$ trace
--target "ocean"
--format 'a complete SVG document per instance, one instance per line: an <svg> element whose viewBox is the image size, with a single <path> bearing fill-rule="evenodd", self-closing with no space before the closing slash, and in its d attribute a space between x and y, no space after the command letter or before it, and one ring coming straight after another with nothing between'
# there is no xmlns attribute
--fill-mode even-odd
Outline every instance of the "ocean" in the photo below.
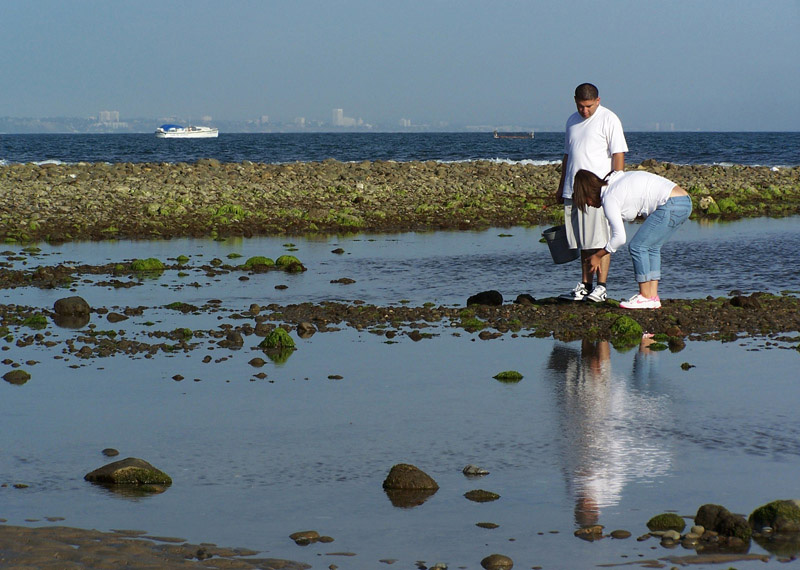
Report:
<svg viewBox="0 0 800 570"><path fill-rule="evenodd" d="M247 161L269 163L310 162L332 159L348 162L385 160L390 161L436 161L447 162L489 160L528 164L545 164L559 162L563 154L564 135L560 132L536 133L533 139L494 139L491 133L273 133L253 134L221 133L218 139L183 140L157 139L153 134L40 134L0 135L0 165L17 163L140 162L168 163L189 162L209 157L226 163ZM627 163L639 163L647 159L683 164L705 164L791 167L800 165L800 132L628 132L626 136L629 148L626 158Z"/></svg>

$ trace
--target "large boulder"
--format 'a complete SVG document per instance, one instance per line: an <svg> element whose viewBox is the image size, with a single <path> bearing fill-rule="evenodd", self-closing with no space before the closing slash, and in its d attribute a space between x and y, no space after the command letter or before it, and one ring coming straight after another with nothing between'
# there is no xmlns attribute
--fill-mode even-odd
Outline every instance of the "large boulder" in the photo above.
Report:
<svg viewBox="0 0 800 570"><path fill-rule="evenodd" d="M756 531L760 531L765 527L770 527L775 533L796 533L800 532L800 500L776 500L755 509L748 519L751 528Z"/></svg>
<svg viewBox="0 0 800 570"><path fill-rule="evenodd" d="M434 479L415 466L407 464L398 464L393 466L383 483L383 487L386 494L393 506L403 508L411 508L421 505L429 498L438 491L439 486Z"/></svg>
<svg viewBox="0 0 800 570"><path fill-rule="evenodd" d="M84 480L107 485L155 485L166 486L171 485L172 481L168 475L144 460L131 457L105 465L85 475Z"/></svg>
<svg viewBox="0 0 800 570"><path fill-rule="evenodd" d="M400 463L393 466L383 483L383 489L416 490L424 489L427 490L438 490L439 486L433 478L420 469L413 465Z"/></svg>
<svg viewBox="0 0 800 570"><path fill-rule="evenodd" d="M89 315L91 309L87 301L78 296L69 297L58 299L54 304L54 312L58 315L67 317L70 316L85 316Z"/></svg>
<svg viewBox="0 0 800 570"><path fill-rule="evenodd" d="M752 533L751 528L743 516L734 514L721 505L707 504L699 508L694 520L695 524L702 526L707 530L713 531L724 537L734 537L746 542L750 540Z"/></svg>
<svg viewBox="0 0 800 570"><path fill-rule="evenodd" d="M474 305L480 305L499 306L503 304L503 297L501 293L495 290L487 290L489 291L484 291L471 296L467 300L467 306Z"/></svg>

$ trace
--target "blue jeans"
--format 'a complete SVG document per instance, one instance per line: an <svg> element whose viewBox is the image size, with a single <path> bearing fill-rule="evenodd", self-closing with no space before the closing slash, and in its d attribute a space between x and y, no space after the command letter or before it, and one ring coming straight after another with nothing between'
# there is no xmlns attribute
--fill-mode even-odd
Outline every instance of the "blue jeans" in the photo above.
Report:
<svg viewBox="0 0 800 570"><path fill-rule="evenodd" d="M692 211L692 204L690 196L677 196L671 198L647 217L642 226L631 240L628 246L633 262L635 278L639 283L657 280L661 279L661 249L663 245L672 235L679 226L688 219Z"/></svg>

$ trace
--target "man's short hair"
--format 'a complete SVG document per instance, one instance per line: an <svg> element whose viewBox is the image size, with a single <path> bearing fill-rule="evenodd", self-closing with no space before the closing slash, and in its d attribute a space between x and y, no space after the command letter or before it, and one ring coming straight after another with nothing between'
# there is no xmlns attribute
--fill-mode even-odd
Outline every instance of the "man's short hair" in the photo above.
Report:
<svg viewBox="0 0 800 570"><path fill-rule="evenodd" d="M599 97L599 92L596 86L590 83L584 83L575 88L575 101L583 101L594 100Z"/></svg>

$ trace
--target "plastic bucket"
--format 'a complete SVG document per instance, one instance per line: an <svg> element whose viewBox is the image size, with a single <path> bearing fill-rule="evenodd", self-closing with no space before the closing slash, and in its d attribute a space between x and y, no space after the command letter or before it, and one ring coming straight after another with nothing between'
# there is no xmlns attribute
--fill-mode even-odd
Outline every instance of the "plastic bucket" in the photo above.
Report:
<svg viewBox="0 0 800 570"><path fill-rule="evenodd" d="M579 249L570 249L567 239L565 225L560 225L545 230L542 234L546 241L553 259L556 264L563 264L577 259L579 255Z"/></svg>

